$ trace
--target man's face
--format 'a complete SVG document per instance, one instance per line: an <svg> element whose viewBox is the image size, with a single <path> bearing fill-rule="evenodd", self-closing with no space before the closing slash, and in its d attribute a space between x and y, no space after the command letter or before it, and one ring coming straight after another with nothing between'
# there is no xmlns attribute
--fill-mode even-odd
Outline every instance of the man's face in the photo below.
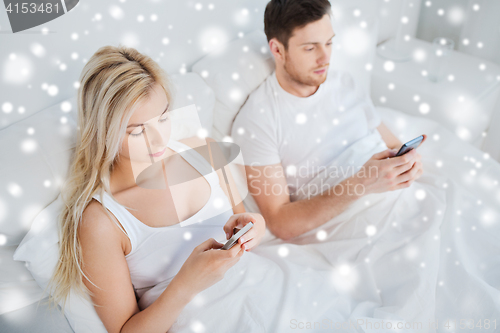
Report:
<svg viewBox="0 0 500 333"><path fill-rule="evenodd" d="M326 79L331 53L332 38L335 36L331 23L329 15L325 14L322 19L310 23L303 27L294 29L293 33L288 42L288 50L285 51L284 67L290 78L298 83L311 86L318 86L323 83Z"/></svg>

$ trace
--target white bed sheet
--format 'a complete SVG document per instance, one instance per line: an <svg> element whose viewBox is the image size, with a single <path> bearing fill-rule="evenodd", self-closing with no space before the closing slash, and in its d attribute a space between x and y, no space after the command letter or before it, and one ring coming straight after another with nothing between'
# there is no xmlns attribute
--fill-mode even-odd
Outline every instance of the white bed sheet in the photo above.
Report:
<svg viewBox="0 0 500 333"><path fill-rule="evenodd" d="M251 252L245 253L241 260L226 273L225 279L199 294L181 313L171 332L190 332L197 329L207 332L311 332L344 327L343 332L445 332L466 330L459 325L480 325L467 331L499 331L500 311L500 192L498 184L500 177L500 165L435 122L406 115L394 110L379 108L383 121L398 135L403 132L403 141L424 133L430 137L419 149L426 172L410 188L378 194L371 194L353 203L347 210L322 226L286 243L271 236ZM384 149L384 145L374 143L376 136L354 146L358 154L344 154L345 161L355 158L359 162ZM165 288L165 283L150 290L139 301L145 306L152 303ZM490 329L484 328L488 320Z"/></svg>

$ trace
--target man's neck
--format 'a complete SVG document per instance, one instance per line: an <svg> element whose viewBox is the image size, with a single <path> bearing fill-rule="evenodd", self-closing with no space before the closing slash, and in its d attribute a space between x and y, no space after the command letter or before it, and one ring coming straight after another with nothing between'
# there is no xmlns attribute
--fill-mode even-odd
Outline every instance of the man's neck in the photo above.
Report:
<svg viewBox="0 0 500 333"><path fill-rule="evenodd" d="M287 92L295 96L300 97L308 97L314 94L318 90L319 86L314 86L306 85L302 83L298 82L290 77L290 75L286 72L284 68L276 67L276 77L280 86Z"/></svg>

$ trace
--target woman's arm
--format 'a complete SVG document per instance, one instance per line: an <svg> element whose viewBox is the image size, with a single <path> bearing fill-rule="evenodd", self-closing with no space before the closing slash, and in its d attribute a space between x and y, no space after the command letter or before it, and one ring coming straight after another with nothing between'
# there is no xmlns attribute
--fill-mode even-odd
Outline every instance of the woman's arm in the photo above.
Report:
<svg viewBox="0 0 500 333"><path fill-rule="evenodd" d="M92 283L83 276L83 282L94 295L90 297L96 305L96 311L108 332L166 332L174 322L181 311L193 296L185 287L176 283L171 283L154 303L143 311L139 310L122 244L119 227L109 219L100 203L92 201L84 211L78 234L81 243L84 266L83 270Z"/></svg>
<svg viewBox="0 0 500 333"><path fill-rule="evenodd" d="M140 311L135 296L120 234L119 227L109 219L101 204L92 201L84 211L82 222L79 227L79 238L81 243L85 274L89 277L94 284L90 283L87 279L83 279L85 284L93 294L91 298L96 305L95 309L108 332L140 332L163 333L168 331L186 305L190 302L195 295L223 279L225 272L240 259L244 252L239 243L225 251L210 251L223 247L215 239L211 238L200 244L194 249L177 274L158 298L144 310Z"/></svg>
<svg viewBox="0 0 500 333"><path fill-rule="evenodd" d="M126 321L119 332L121 333L132 332L167 332L175 321L185 306L190 302L193 297L185 287L183 282L174 278L158 298L148 307L142 311L136 313Z"/></svg>
<svg viewBox="0 0 500 333"><path fill-rule="evenodd" d="M238 243L229 250L215 251L210 251L213 249L219 249L224 245L211 238L196 247L192 252L179 271L159 297L148 307L141 312L136 314L127 321L120 332L166 332L172 325L182 310L191 300L195 295L223 279L227 270L235 264L240 259L244 252L243 248Z"/></svg>

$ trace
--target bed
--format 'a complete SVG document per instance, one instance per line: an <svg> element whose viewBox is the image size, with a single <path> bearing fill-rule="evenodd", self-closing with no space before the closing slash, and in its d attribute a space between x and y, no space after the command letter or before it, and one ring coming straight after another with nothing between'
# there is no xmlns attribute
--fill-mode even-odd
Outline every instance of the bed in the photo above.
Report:
<svg viewBox="0 0 500 333"><path fill-rule="evenodd" d="M228 293L221 297L207 310L201 297L184 311L173 331L186 332L201 328L223 332L242 322L241 332L259 332L265 327L273 327L275 332L295 331L308 323L354 321L404 323L421 322L424 327L413 332L447 332L443 325L447 321L456 332L461 319L470 326L489 319L490 331L495 332L493 320L500 319L500 177L500 164L483 152L461 140L437 122L388 108L377 107L383 121L403 142L423 133L428 135L428 141L419 149L423 159L425 174L408 189L366 197L326 224L286 243L267 233L261 245L227 274L234 278L227 290L238 290L238 281L251 287L252 283L238 278L242 269L260 270L271 280L282 282L271 290L264 288L252 298L240 299L237 293ZM50 185L65 178L65 168L74 145L71 134L76 125L75 100L70 99L38 113L0 132L0 143L5 150L9 148L7 141L17 140L29 149L30 143L26 143L26 130L39 124L57 127L59 131L42 133L44 140L33 155L13 156L8 169L3 169L11 194L35 184L37 195L46 196L46 205L30 207L20 223L4 230L18 237L1 249L0 324L2 332L94 332L105 331L92 309L76 307L68 318L55 311L49 313L45 305L36 306L41 296L44 276L33 276L34 268L23 262L20 252L16 262L12 259L19 243L33 227L33 218L57 197L57 190ZM260 30L231 43L225 56L206 56L192 67L193 72L177 78L178 95L186 98L179 103L194 103L199 106L200 123L194 125L210 129L210 135L220 141L227 139L232 120L248 94L270 74L273 64L270 54L265 52L265 38ZM225 310L222 300L232 302L242 311L226 322L214 321L213 317ZM359 159L365 159L376 148L369 139L358 144ZM259 295L269 295L268 307L279 303L284 307L273 315L265 311L266 305L258 303ZM303 288L300 300L312 300L308 305L287 298L289 288ZM204 298L220 296L221 286L217 285L203 293ZM365 72L357 72L357 78L368 90L370 82ZM245 204L248 211L259 211L251 197L246 197ZM351 332L381 332L385 330L359 326ZM62 112L67 121L61 123L61 110L66 102L74 107ZM165 286L160 285L147 296L152 297ZM230 81L233 72L240 74L238 82ZM19 175L29 175L21 181L12 182ZM265 258L268 266L262 266L262 259L256 257ZM357 65L367 61L363 57Z"/></svg>

